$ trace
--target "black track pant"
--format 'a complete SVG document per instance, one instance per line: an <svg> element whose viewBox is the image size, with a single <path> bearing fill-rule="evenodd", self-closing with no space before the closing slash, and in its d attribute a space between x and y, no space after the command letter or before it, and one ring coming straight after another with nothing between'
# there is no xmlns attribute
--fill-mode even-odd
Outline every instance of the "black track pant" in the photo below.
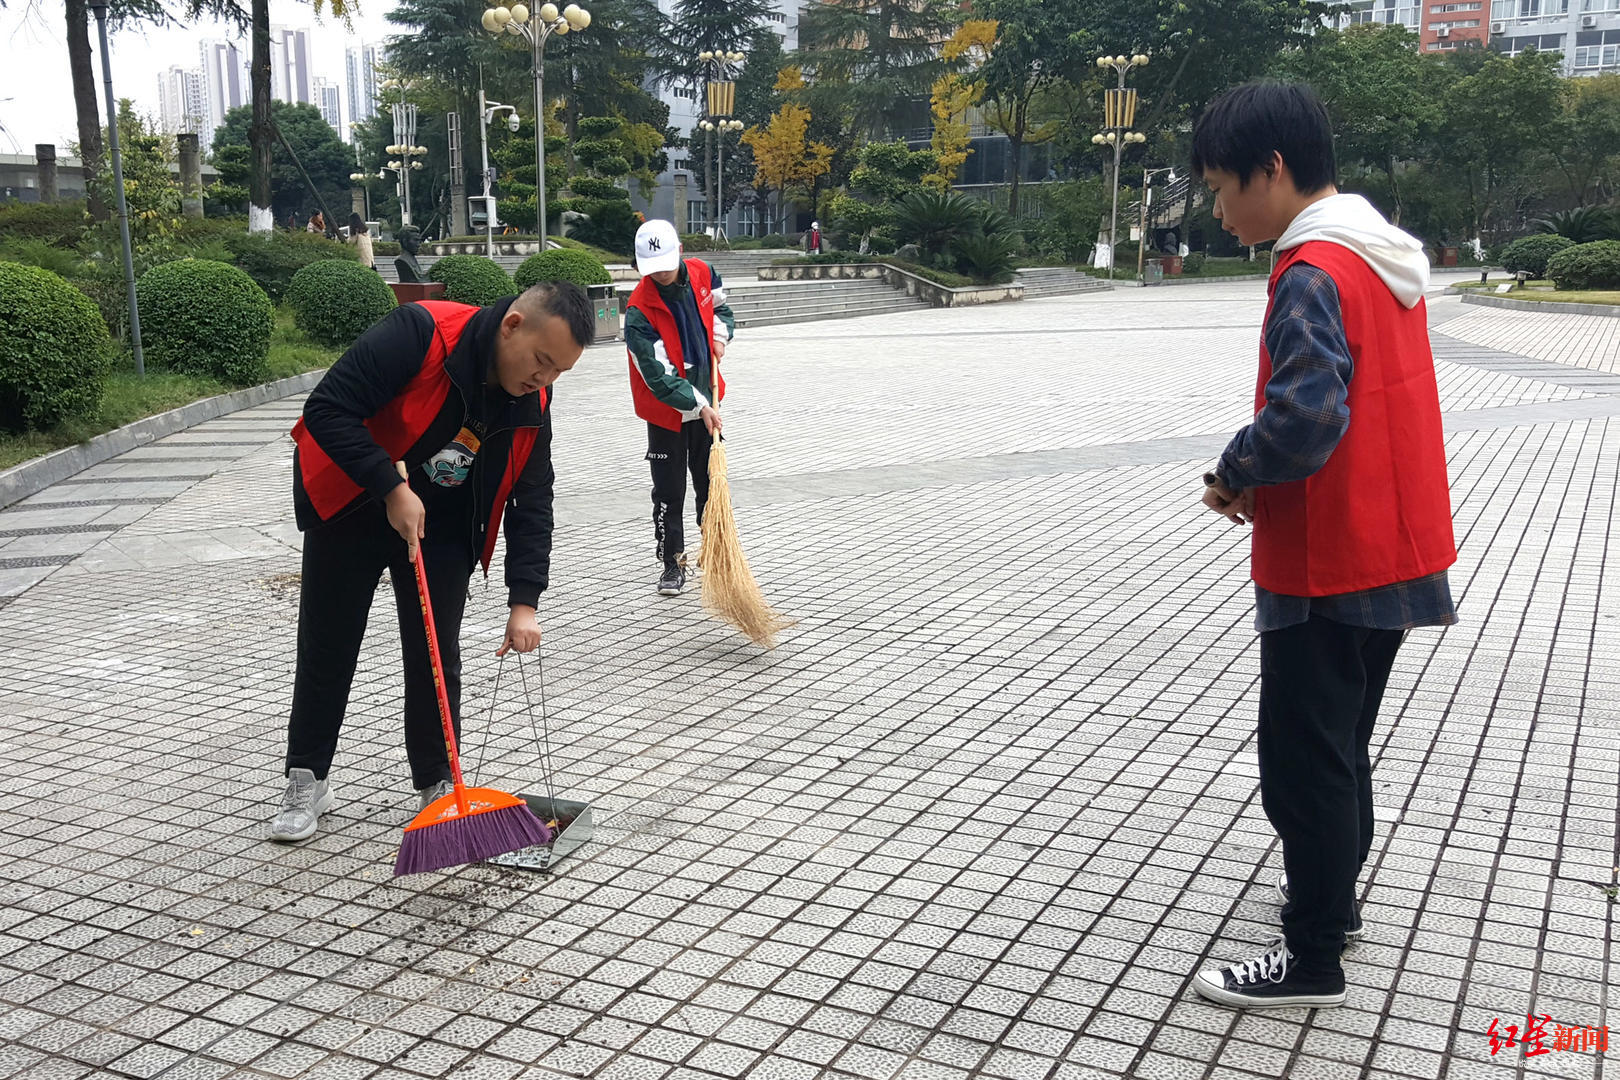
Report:
<svg viewBox="0 0 1620 1080"><path fill-rule="evenodd" d="M653 516L658 558L667 565L675 563L686 550L683 519L686 490L686 475L689 471L695 496L697 521L701 524L709 492L708 460L713 440L702 420L685 422L680 431L671 431L648 422L648 449L646 458L651 465Z"/></svg>
<svg viewBox="0 0 1620 1080"><path fill-rule="evenodd" d="M406 558L405 543L389 525L382 505L372 502L332 522L311 529L305 533L297 650L297 666L288 732L287 769L304 768L325 779L335 753L372 601L383 569L390 570L402 639L405 679L404 728L413 784L418 790L450 777L414 570ZM459 634L474 560L468 544L424 543L422 549L445 674L446 689L459 740L460 653Z"/></svg>
<svg viewBox="0 0 1620 1080"><path fill-rule="evenodd" d="M1261 635L1261 694L1258 739L1260 786L1264 810L1281 839L1291 898L1281 916L1289 947L1304 968L1338 970L1342 942L1354 909L1357 876L1372 846L1374 824L1369 743L1390 672L1405 632L1359 628L1314 616L1305 623Z"/></svg>

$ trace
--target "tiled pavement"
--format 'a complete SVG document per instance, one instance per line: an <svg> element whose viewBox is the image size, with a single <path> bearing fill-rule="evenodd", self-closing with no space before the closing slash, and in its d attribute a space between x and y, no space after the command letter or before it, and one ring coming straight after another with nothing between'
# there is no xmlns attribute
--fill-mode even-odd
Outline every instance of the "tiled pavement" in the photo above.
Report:
<svg viewBox="0 0 1620 1080"><path fill-rule="evenodd" d="M641 453L617 350L593 350L558 393L559 528L553 589L543 601L553 778L564 794L592 798L604 823L597 840L547 878L487 866L394 882L390 862L411 806L399 737L397 637L385 602L374 618L334 778L340 802L318 839L295 849L266 844L294 651L298 539L287 512L290 401L227 417L135 451L0 513L1 734L0 1077L598 1078L606 1080L1241 1078L1613 1077L1604 1053L1491 1051L1487 1028L1550 1014L1548 1027L1614 1025L1616 824L1620 779L1620 606L1611 562L1620 423L1614 320L1477 310L1436 297L1433 310L1459 538L1462 625L1414 634L1400 656L1375 742L1378 838L1362 881L1368 936L1348 954L1348 1007L1247 1016L1201 1004L1186 987L1198 965L1249 952L1273 930L1279 853L1258 805L1252 732L1257 666L1241 533L1196 506L1198 474L1246 413L1263 292L1246 284L1103 295L755 331L736 343L729 443L741 524L757 574L798 626L765 655L702 616L696 596L656 598ZM511 664L492 709L502 592L476 584L466 629L469 756L487 780L538 791L544 772Z"/></svg>

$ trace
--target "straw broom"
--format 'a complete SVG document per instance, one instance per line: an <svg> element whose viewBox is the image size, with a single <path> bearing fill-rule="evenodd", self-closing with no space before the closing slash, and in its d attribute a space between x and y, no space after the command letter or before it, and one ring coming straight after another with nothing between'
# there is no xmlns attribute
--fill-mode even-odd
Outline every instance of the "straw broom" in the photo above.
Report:
<svg viewBox="0 0 1620 1080"><path fill-rule="evenodd" d="M721 436L713 438L709 462L709 495L703 518L699 565L702 571L701 598L705 610L735 626L756 643L769 648L775 647L775 634L795 624L774 610L765 599L751 571L737 531L727 473L727 455ZM713 401L719 403L718 360L711 363Z"/></svg>
<svg viewBox="0 0 1620 1080"><path fill-rule="evenodd" d="M524 800L493 788L469 788L464 784L454 727L445 687L442 662L422 553L419 547L414 566L442 726L452 777L453 791L429 804L407 825L396 862L395 876L422 873L475 862L551 841L552 831L535 816ZM402 462L396 466L405 475Z"/></svg>

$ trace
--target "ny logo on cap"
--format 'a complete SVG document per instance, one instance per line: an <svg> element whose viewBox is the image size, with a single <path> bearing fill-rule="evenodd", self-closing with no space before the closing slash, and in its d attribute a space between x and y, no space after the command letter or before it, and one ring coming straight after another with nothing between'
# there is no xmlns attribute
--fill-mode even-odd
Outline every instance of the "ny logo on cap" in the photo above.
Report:
<svg viewBox="0 0 1620 1080"><path fill-rule="evenodd" d="M649 237L646 242L647 250L655 252L661 250L661 245L660 240L656 237Z"/></svg>

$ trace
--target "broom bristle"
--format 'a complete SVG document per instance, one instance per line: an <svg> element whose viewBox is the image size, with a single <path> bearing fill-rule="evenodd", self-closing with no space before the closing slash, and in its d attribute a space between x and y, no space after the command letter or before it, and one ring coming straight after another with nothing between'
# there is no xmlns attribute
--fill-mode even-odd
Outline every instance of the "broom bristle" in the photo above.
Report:
<svg viewBox="0 0 1620 1080"><path fill-rule="evenodd" d="M423 873L463 865L526 848L551 843L552 832L521 799L495 789L469 788L465 791L472 808L467 815L460 814L454 793L439 798L422 810L406 828L396 863L395 876Z"/></svg>
<svg viewBox="0 0 1620 1080"><path fill-rule="evenodd" d="M723 444L717 440L713 445L709 463L710 490L703 520L700 564L703 571L701 593L703 607L712 614L734 625L752 640L768 648L774 647L775 634L795 624L772 608L766 600L752 574L738 535L727 478L726 455Z"/></svg>

